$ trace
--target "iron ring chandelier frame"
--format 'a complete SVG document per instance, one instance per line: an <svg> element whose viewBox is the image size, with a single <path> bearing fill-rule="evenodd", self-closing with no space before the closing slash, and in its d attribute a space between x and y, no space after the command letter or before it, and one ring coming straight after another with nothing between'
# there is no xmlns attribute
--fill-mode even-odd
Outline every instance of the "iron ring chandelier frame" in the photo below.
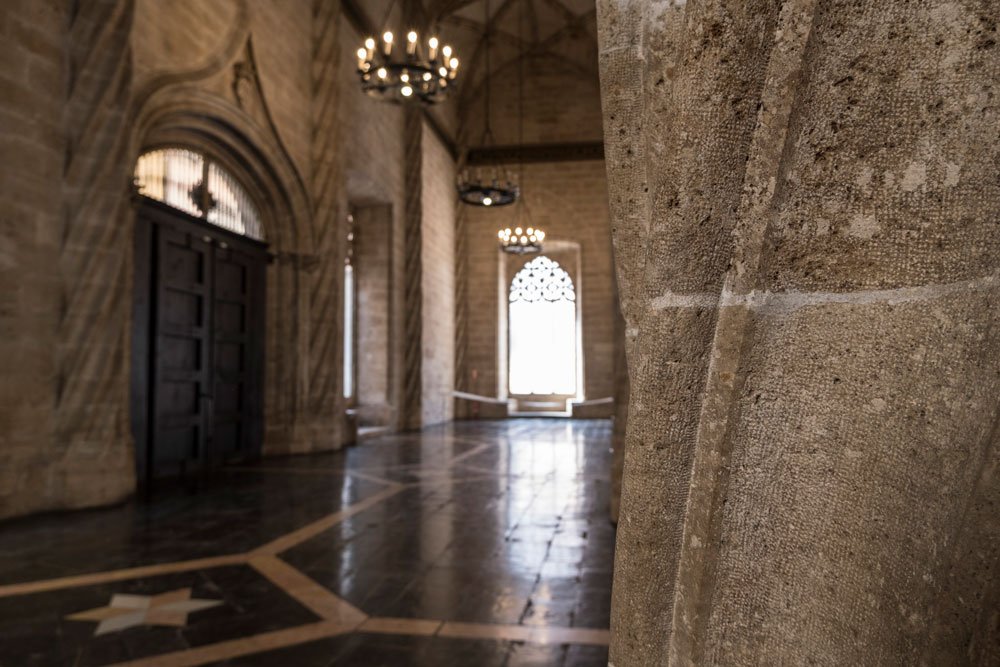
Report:
<svg viewBox="0 0 1000 667"><path fill-rule="evenodd" d="M430 105L442 102L446 97L457 75L459 62L450 45L441 46L437 36L431 36L423 46L417 31L411 30L406 34L405 45L395 50L401 57L394 56L395 35L387 29L377 44L375 37L366 38L363 45L357 52L357 70L362 90L369 96L385 101L400 103L419 102ZM387 22L394 3L390 3L383 25Z"/></svg>
<svg viewBox="0 0 1000 667"><path fill-rule="evenodd" d="M471 205L489 207L501 207L515 203L519 197L519 187L512 181L508 179L504 181L497 179L488 182L479 178L473 178L463 175L458 180L457 188L459 196L462 202Z"/></svg>
<svg viewBox="0 0 1000 667"><path fill-rule="evenodd" d="M506 228L499 231L498 236L502 250L507 253L521 255L541 252L545 234L541 229L517 227L513 229Z"/></svg>

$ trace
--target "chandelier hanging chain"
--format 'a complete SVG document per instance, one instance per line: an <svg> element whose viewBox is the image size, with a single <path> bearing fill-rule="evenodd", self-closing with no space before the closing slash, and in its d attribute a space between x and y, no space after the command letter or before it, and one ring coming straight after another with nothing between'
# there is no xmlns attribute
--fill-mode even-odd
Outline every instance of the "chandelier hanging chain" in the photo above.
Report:
<svg viewBox="0 0 1000 667"><path fill-rule="evenodd" d="M491 166L482 165L463 170L458 176L456 182L459 197L463 203L476 206L491 207L505 206L517 202L519 195L519 187L507 169L493 158ZM484 57L485 69L481 85L484 106L483 133L481 139L481 148L487 149L495 143L492 128L492 61L491 56L492 38L494 33L493 18L489 0L484 0L484 26L480 48L485 50Z"/></svg>
<svg viewBox="0 0 1000 667"><path fill-rule="evenodd" d="M518 23L517 27L518 51L518 147L518 183L524 185L524 163L522 153L524 142L523 138L524 128L524 92L523 79L524 55L521 50L523 46L523 31L524 1L518 3ZM518 210L517 219L518 227L524 227L523 218L527 210L527 204L521 196Z"/></svg>
<svg viewBox="0 0 1000 667"><path fill-rule="evenodd" d="M498 235L501 249L508 253L521 255L541 252L546 233L532 224L530 209L522 194L517 203L516 225L514 229L506 228L499 230ZM518 182L524 184L524 160L520 153L524 144L524 55L520 50L523 43L523 22L524 18L523 0L518 6L517 26L518 56L517 71L518 83Z"/></svg>
<svg viewBox="0 0 1000 667"><path fill-rule="evenodd" d="M490 4L489 0L485 0L484 5L484 33L485 63L485 93L484 97L485 111L485 124L482 144L487 146L487 141L494 141L491 125L491 85L492 81L491 70L491 60L490 56L492 31L491 26Z"/></svg>

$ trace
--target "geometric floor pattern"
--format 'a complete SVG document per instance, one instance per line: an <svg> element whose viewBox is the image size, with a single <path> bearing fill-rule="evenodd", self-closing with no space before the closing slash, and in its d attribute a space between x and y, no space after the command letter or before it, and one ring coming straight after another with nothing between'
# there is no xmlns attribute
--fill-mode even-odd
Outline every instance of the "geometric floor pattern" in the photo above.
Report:
<svg viewBox="0 0 1000 667"><path fill-rule="evenodd" d="M386 436L334 454L274 459L227 471L196 492L168 493L145 504L0 526L0 574L0 628L0 665L58 664L175 665L235 664L314 665L606 665L614 532L607 520L609 423L601 421L513 420L451 424L414 434ZM128 565L89 572L83 562L103 562ZM108 531L107 539L82 538L100 524Z"/></svg>

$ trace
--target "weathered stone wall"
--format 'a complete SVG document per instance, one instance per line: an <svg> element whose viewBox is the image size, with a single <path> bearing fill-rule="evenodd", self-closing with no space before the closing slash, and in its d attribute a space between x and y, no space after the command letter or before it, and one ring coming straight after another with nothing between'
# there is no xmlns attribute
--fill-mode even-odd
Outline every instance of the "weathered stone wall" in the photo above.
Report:
<svg viewBox="0 0 1000 667"><path fill-rule="evenodd" d="M996 3L947 3L917 6L901 2L663 2L599 2L603 93L618 277L628 328L631 397L613 606L611 660L615 664L989 664L996 661L1000 486L996 480L1000 374L998 117L993 100L1000 77Z"/></svg>
<svg viewBox="0 0 1000 667"><path fill-rule="evenodd" d="M615 310L606 173L602 161L525 164L523 168L522 192L533 222L545 230L550 246L562 242L579 243L579 259L582 271L576 284L580 301L584 370L584 389L586 398L605 398L614 394L614 330ZM466 304L467 326L464 390L486 396L506 395L506 382L500 357L501 337L509 281L514 277L501 267L496 233L503 227L516 227L516 206L493 209L464 206L462 213L465 217L464 232L468 255Z"/></svg>
<svg viewBox="0 0 1000 667"><path fill-rule="evenodd" d="M421 414L423 426L451 420L454 412L452 393L454 388L455 332L454 326L455 308L455 219L457 196L455 188L455 162L445 147L425 122L422 127L423 164L421 169L423 230L422 243L422 343L423 353Z"/></svg>
<svg viewBox="0 0 1000 667"><path fill-rule="evenodd" d="M60 319L61 277L56 269L62 242L61 180L66 144L62 112L66 85L64 67L67 17L61 3L21 0L7 4L0 16L0 32L5 47L0 51L0 97L7 102L0 109L0 198L5 203L0 219L0 359L3 370L0 385L0 517L68 504L60 479L64 472L59 462L65 452L54 437L56 382L60 372L55 354Z"/></svg>

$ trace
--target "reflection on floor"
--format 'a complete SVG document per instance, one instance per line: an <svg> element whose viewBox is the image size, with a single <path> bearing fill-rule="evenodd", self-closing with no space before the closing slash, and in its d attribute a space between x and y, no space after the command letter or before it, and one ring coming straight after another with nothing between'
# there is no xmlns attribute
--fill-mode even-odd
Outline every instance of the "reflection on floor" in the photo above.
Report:
<svg viewBox="0 0 1000 667"><path fill-rule="evenodd" d="M320 665L473 667L528 665L605 666L614 534L607 520L608 422L534 419L451 424L401 436L383 436L340 453L274 460L225 471L198 492L164 492L148 504L22 520L0 527L0 666L53 665Z"/></svg>

